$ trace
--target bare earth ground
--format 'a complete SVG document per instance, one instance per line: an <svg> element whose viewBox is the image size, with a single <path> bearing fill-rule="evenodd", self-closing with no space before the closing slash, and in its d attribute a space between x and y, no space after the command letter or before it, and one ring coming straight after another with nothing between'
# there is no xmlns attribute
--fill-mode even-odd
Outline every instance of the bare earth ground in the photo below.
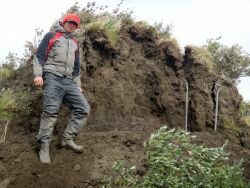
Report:
<svg viewBox="0 0 250 188"><path fill-rule="evenodd" d="M83 133L78 138L77 143L82 144L85 149L83 154L76 154L72 151L60 148L58 136L55 136L51 146L51 151L52 165L44 165L40 163L37 153L37 148L35 140L35 133L29 134L20 128L14 131L8 131L7 141L3 144L1 144L0 157L0 164L1 180L8 179L12 180L8 187L8 188L15 187L28 187L32 188L37 187L49 187L53 188L58 187L62 188L75 187L97 187L104 176L104 174L110 174L113 163L117 160L124 160L129 164L138 164L142 162L144 157L143 142L147 140L149 133L141 129L140 125L135 125L134 130L118 130L104 131L100 130L96 131L90 129ZM136 130L137 127L142 130Z"/></svg>
<svg viewBox="0 0 250 188"><path fill-rule="evenodd" d="M143 142L147 140L151 132L159 127L154 124L150 124L142 127L140 124L134 126L131 130L103 130L99 127L91 129L91 125L85 128L83 133L80 134L76 142L84 146L84 153L80 154L76 154L59 146L60 138L60 130L54 137L51 147L51 151L52 165L45 165L40 163L37 153L37 146L35 140L35 133L29 133L20 127L14 130L10 128L5 143L1 144L0 155L0 175L1 181L6 180L10 180L9 188L41 188L49 187L47 188L92 187L100 187L100 183L104 176L113 173L111 168L115 160L123 160L128 165L135 165L141 169L145 158L143 147ZM245 175L250 178L250 151L235 143L229 142L227 149L230 151L232 160L238 160L244 157L246 164ZM197 132L193 134L199 135L195 142L199 144L205 143L211 147L218 146L222 146L225 141L222 134L211 131L205 133Z"/></svg>

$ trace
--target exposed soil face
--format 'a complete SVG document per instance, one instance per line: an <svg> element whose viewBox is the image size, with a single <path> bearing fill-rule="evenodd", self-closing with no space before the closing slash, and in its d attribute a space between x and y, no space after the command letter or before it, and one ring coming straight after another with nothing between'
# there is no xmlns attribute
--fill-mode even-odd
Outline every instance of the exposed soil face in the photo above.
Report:
<svg viewBox="0 0 250 188"><path fill-rule="evenodd" d="M77 35L81 44L82 59L86 60L82 65L82 80L84 92L92 108L88 124L77 138L76 142L84 146L84 154L76 154L59 146L61 134L70 116L69 110L63 105L54 132L54 138L51 145L51 151L52 165L42 165L39 161L37 154L38 149L35 138L38 131L42 104L42 91L33 87L32 65L30 64L18 70L15 76L4 85L20 90L29 91L32 95L31 99L33 111L30 117L20 117L10 124L5 143L0 145L0 182L9 184L8 187L61 187L98 187L104 175L113 173L111 168L115 160L124 160L126 164L135 164L141 169L145 158L143 143L148 139L149 135L165 123L170 127L184 128L185 118L185 81L189 82L189 114L188 125L190 130L198 136L195 143L203 143L211 147L223 145L226 139L230 140L227 148L231 153L232 160L245 158L245 176L250 179L250 130L239 119L237 113L242 98L233 84L209 72L205 65L195 60L192 56L192 49L186 49L186 54L182 57L180 49L171 42L160 43L151 30L138 27L123 28L117 46L114 50L110 45L105 35L100 32L83 33L82 29ZM220 93L218 124L218 132L213 132L216 90L215 85L217 80L222 85ZM235 132L224 125L229 122L231 127L236 127Z"/></svg>

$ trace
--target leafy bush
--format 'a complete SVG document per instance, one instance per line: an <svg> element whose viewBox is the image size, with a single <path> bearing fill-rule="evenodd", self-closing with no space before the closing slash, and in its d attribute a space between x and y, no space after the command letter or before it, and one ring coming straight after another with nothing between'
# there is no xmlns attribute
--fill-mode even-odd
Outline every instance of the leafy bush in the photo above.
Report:
<svg viewBox="0 0 250 188"><path fill-rule="evenodd" d="M221 38L217 39L209 39L204 47L211 53L213 60L215 63L216 69L217 73L225 76L235 81L241 77L248 76L250 75L250 71L249 67L250 63L250 56L242 50L242 47L237 44L235 44L230 47L223 45L217 41Z"/></svg>
<svg viewBox="0 0 250 188"><path fill-rule="evenodd" d="M115 176L106 177L104 183L104 188L113 187L154 188L166 188L170 187L189 188L201 187L204 188L229 188L233 187L242 188L247 186L242 175L242 160L230 166L228 155L224 150L225 145L219 148L207 148L203 146L196 145L191 143L191 135L185 131L174 129L169 130L164 126L151 136L149 140L145 145L147 156L147 164L148 168L143 176L138 175L135 165L129 168L124 167L121 162L116 162L112 168L119 174Z"/></svg>

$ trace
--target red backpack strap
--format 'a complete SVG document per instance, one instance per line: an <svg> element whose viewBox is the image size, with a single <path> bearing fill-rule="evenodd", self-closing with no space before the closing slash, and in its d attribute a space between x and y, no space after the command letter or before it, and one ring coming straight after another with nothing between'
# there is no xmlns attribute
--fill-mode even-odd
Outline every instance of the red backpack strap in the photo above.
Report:
<svg viewBox="0 0 250 188"><path fill-rule="evenodd" d="M64 34L60 32L56 32L54 36L49 40L48 46L46 50L46 57L48 57L48 55L54 44L56 40L57 40Z"/></svg>

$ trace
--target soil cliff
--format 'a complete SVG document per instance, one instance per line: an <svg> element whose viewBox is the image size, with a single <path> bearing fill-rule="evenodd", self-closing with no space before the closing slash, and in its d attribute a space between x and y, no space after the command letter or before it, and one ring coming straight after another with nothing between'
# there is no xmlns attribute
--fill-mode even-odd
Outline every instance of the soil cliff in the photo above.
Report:
<svg viewBox="0 0 250 188"><path fill-rule="evenodd" d="M9 188L20 187L32 188L37 187L98 187L104 175L112 173L111 168L114 160L124 160L128 164L134 164L141 166L145 157L143 149L143 142L147 140L150 134L163 125L170 127L184 128L185 122L185 111L187 84L188 82L188 129L194 134L198 135L197 142L213 147L222 145L228 138L229 144L227 148L231 153L232 160L245 158L245 176L250 179L250 130L240 119L238 115L239 106L242 99L233 83L210 72L206 66L194 58L192 47L186 47L183 55L181 49L172 41L161 42L150 29L137 26L124 26L119 34L119 39L115 48L111 47L107 38L101 31L91 31L79 30L77 37L80 42L80 50L83 62L81 68L82 88L91 106L91 113L87 125L77 139L77 143L82 144L85 149L84 153L79 155L59 147L61 134L70 116L68 108L63 106L55 126L54 137L51 147L52 165L43 165L39 162L35 137L38 131L40 116L42 109L42 91L34 88L31 61L25 66L18 69L12 78L3 83L1 87L10 87L17 91L28 91L31 95L30 99L32 111L30 117L19 117L10 123L5 143L0 145L0 182L7 182ZM218 131L213 131L215 118L216 96L216 83L220 85L218 116Z"/></svg>

